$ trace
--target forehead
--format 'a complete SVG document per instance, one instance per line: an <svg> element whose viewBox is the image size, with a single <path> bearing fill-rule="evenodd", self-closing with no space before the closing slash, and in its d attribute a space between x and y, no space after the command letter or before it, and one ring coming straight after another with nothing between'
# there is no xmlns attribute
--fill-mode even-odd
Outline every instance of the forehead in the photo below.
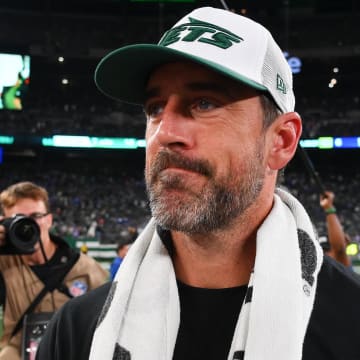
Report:
<svg viewBox="0 0 360 360"><path fill-rule="evenodd" d="M146 87L147 97L154 88L175 87L185 87L190 84L201 83L206 83L214 85L216 87L225 89L230 93L246 94L250 96L255 96L260 95L258 91L240 82L218 73L217 72L199 64L187 61L180 61L178 62L173 62L161 65L154 69L150 76Z"/></svg>
<svg viewBox="0 0 360 360"><path fill-rule="evenodd" d="M46 206L42 200L36 200L28 198L25 198L18 200L12 207L4 209L4 212L6 216L11 216L20 213L27 215L28 215L35 212L43 212L46 210Z"/></svg>

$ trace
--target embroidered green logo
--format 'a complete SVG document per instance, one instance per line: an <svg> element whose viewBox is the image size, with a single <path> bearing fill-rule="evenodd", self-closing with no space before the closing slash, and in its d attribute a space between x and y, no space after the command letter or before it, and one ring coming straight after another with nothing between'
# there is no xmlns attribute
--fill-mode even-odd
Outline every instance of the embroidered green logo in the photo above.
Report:
<svg viewBox="0 0 360 360"><path fill-rule="evenodd" d="M276 85L277 90L281 91L284 95L285 94L287 93L287 89L284 81L278 73L277 76L277 87Z"/></svg>
<svg viewBox="0 0 360 360"><path fill-rule="evenodd" d="M244 39L225 29L209 23L200 21L193 18L189 18L190 22L168 30L160 40L159 45L164 46L168 46L179 41L192 42L196 41L216 46L223 49L226 49L232 46L236 43L243 41Z"/></svg>

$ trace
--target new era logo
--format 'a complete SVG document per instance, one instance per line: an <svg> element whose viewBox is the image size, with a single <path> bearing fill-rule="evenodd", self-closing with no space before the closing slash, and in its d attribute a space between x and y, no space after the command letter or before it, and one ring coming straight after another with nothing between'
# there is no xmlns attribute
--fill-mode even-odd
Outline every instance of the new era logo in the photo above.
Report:
<svg viewBox="0 0 360 360"><path fill-rule="evenodd" d="M277 90L281 91L284 95L285 94L287 93L287 89L284 81L278 73L277 76L277 87L276 85Z"/></svg>

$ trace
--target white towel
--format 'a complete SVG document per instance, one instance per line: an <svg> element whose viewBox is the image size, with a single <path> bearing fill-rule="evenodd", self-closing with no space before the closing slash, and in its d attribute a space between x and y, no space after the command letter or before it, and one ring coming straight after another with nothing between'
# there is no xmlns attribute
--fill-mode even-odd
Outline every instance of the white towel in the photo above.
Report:
<svg viewBox="0 0 360 360"><path fill-rule="evenodd" d="M228 359L262 360L266 359L287 360L301 360L303 342L314 301L318 275L322 262L322 251L312 224L304 208L294 197L282 190L277 189L272 210L257 232L256 257L247 292L237 323ZM180 320L180 308L176 277L171 259L156 231L156 224L152 219L131 248L118 272L105 304L94 334L89 360L172 360Z"/></svg>

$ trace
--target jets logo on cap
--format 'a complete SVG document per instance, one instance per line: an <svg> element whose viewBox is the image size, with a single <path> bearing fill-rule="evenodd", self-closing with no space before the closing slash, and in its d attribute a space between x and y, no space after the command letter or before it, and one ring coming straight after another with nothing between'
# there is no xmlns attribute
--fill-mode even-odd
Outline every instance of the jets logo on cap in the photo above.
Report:
<svg viewBox="0 0 360 360"><path fill-rule="evenodd" d="M179 41L190 42L196 41L216 46L223 49L226 49L232 46L236 43L243 41L243 38L225 29L210 23L200 21L190 17L190 22L173 28L167 31L159 42L159 45L164 46L168 46Z"/></svg>
<svg viewBox="0 0 360 360"><path fill-rule="evenodd" d="M287 89L284 81L278 73L277 76L277 87L276 85L277 90L281 91L284 95L285 94L287 93Z"/></svg>

